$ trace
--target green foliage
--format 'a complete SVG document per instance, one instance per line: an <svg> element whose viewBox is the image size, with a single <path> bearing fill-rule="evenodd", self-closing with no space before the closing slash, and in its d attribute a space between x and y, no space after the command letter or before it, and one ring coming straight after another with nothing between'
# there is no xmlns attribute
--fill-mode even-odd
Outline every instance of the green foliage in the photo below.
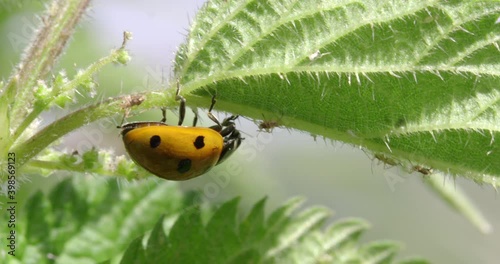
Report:
<svg viewBox="0 0 500 264"><path fill-rule="evenodd" d="M36 131L41 113L55 107L64 107L75 102L76 94L91 96L95 95L96 86L93 78L94 74L110 63L125 63L130 59L125 49L125 44L132 36L125 32L123 44L119 49L112 51L110 55L90 65L86 69L78 71L70 80L62 70L50 79L49 74L55 67L58 57L63 51L70 36L88 5L89 1L81 0L74 0L70 1L54 1L42 18L36 35L30 46L26 49L21 62L13 71L8 81L1 84L0 107L0 117L4 125L0 131L0 156L6 157L8 153L16 153L16 167L21 168L35 156L56 140L76 128L104 116L95 114L91 117L85 114L78 119L68 120L64 118L51 124L43 130ZM0 181L4 182L7 173L2 170L0 174ZM0 165L5 166L3 158ZM68 122L74 124L68 126Z"/></svg>
<svg viewBox="0 0 500 264"><path fill-rule="evenodd" d="M354 219L348 219L335 222L324 230L323 224L329 217L331 213L325 208L311 208L296 215L296 210L302 200L294 199L277 209L265 220L264 215L264 209L265 199L258 202L246 218L240 221L237 216L238 198L224 204L215 211L211 219L204 225L201 219L199 209L195 207L183 213L178 219L166 236L162 226L163 218L158 223L148 238L137 239L131 244L125 253L121 263L281 263L391 263L399 248L395 242L376 242L363 245L359 242L359 237L368 227L364 220ZM145 247L140 240L148 240Z"/></svg>
<svg viewBox="0 0 500 264"><path fill-rule="evenodd" d="M2 247L1 254L2 258L1 263L14 263L18 261L22 263L52 263L53 259L58 263L95 263L119 257L133 239L151 229L160 216L167 218L175 218L183 206L183 198L177 186L167 181L144 180L140 182L119 182L119 181L80 175L63 181L57 185L47 194L40 192L35 193L23 206L22 216L18 214L17 225L22 228L17 228L17 253L15 258L5 254L6 248ZM1 221L5 222L4 213ZM0 227L4 229L6 225Z"/></svg>
<svg viewBox="0 0 500 264"><path fill-rule="evenodd" d="M120 175L122 178L131 180L145 178L151 175L149 172L138 166L132 161L122 156L117 156L109 151L105 150L98 150L94 148L83 153L79 153L75 151L72 153L67 153L51 149L41 153L38 157L38 159L28 162L28 168L25 172L36 173L43 176L51 175L56 170L69 171L81 173L89 173L102 176L113 176Z"/></svg>
<svg viewBox="0 0 500 264"><path fill-rule="evenodd" d="M18 219L19 230L17 240L23 242L18 244L15 257L5 254L5 248L0 249L1 263L95 263L107 261L115 262L119 259L123 263L392 263L400 247L396 242L383 241L364 244L359 241L361 236L369 227L365 221L358 219L343 219L324 227L332 214L327 208L314 207L301 211L297 211L304 199L293 199L273 211L269 216L265 217L265 198L255 204L249 214L243 220L238 205L239 199L234 199L223 204L217 209L202 212L203 200L190 201L180 193L176 185L168 181L144 180L137 182L121 182L111 179L78 176L63 180L48 193L37 192L24 204L22 217ZM207 213L213 216L204 224L201 215ZM0 231L7 227L2 225Z"/></svg>

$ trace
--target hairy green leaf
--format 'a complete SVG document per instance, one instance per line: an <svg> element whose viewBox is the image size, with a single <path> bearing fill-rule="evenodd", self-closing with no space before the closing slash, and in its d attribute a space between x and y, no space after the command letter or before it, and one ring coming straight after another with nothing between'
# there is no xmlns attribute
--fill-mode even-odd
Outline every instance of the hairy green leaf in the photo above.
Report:
<svg viewBox="0 0 500 264"><path fill-rule="evenodd" d="M330 211L324 208L314 207L293 215L299 199L292 200L274 211L266 221L261 221L264 207L265 199L258 202L247 217L241 221L236 217L239 198L227 202L214 212L213 216L207 224L202 223L198 207L185 212L179 217L166 238L156 239L150 238L146 247L146 252L160 252L162 247L163 252L146 256L142 261L149 263L301 263L368 263L389 263L399 248L398 244L391 242L380 242L363 245L358 242L359 235L366 229L367 225L363 220L349 219L335 223L324 232L322 222L328 218ZM134 252L141 252L145 249L137 242L133 242L123 257L131 256L132 260L123 259L122 264L135 261ZM157 225L150 237L163 237L163 230ZM257 235L253 236L249 235L249 226L253 226L252 230L258 230ZM137 253L142 259L143 253ZM256 223L249 223L256 219Z"/></svg>
<svg viewBox="0 0 500 264"><path fill-rule="evenodd" d="M37 191L25 205L27 216L18 219L16 257L5 254L5 249L0 250L0 263L117 263L120 258L122 263L349 263L369 260L373 263L389 263L398 251L399 245L393 242L362 244L359 239L369 225L364 220L348 219L337 221L325 228L324 223L332 213L327 208L313 207L301 211L297 208L303 200L299 198L292 199L265 216L265 199L260 200L245 218L238 209L239 197L224 203L216 210L202 211L204 201L200 200L196 203L179 210L186 197L182 196L174 185L165 181L143 180L139 182L129 183L80 176L66 179L53 188L48 195ZM202 213L210 213L211 217L208 221L202 221ZM6 226L1 226L0 230L5 230Z"/></svg>
<svg viewBox="0 0 500 264"><path fill-rule="evenodd" d="M500 128L500 54L499 50L500 26L498 22L500 3L496 1L445 1L441 0L413 1L349 1L312 0L308 1L281 0L275 1L229 1L217 0L208 2L199 12L186 41L177 54L175 72L191 102L200 105L207 101L196 96L217 93L219 101L218 108L260 119L262 115L281 117L280 124L363 147L378 153L390 153L397 161L411 161L408 171L419 164L448 173L461 175L477 181L499 185L494 179L500 175L500 144L497 140Z"/></svg>
<svg viewBox="0 0 500 264"><path fill-rule="evenodd" d="M34 194L24 206L26 214L18 218L16 225L17 235L16 239L17 243L16 256L12 257L1 250L0 263L14 263L18 261L25 263L57 263L96 263L119 257L132 240L152 229L155 223L162 214L168 217L176 217L182 204L182 197L176 185L166 181L157 182L153 179L136 182L117 182L116 179L88 177L81 175L76 175L61 182L52 189L48 195L38 192ZM163 242L160 238L156 238L149 241L158 241Z"/></svg>

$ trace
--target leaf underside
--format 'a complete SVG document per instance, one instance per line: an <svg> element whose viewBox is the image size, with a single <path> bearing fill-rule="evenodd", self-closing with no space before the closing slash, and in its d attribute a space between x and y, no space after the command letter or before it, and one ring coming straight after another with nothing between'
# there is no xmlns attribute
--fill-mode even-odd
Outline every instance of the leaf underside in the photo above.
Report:
<svg viewBox="0 0 500 264"><path fill-rule="evenodd" d="M500 54L499 50L500 30L499 18L500 3L495 1L335 1L325 0L303 1L220 1L209 1L199 12L185 45L181 46L176 58L175 73L183 86L183 91L190 102L199 105L206 105L206 95L217 93L217 108L256 118L266 114L279 118L281 125L306 131L366 148L373 152L390 154L398 163L421 164L447 173L463 175L476 181L492 183L500 174L500 146L498 141L500 126Z"/></svg>

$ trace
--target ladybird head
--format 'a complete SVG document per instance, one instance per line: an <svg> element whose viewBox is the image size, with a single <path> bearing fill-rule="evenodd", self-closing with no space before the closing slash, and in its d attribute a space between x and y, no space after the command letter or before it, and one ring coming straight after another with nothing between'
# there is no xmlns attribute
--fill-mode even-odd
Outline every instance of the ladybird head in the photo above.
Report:
<svg viewBox="0 0 500 264"><path fill-rule="evenodd" d="M236 149L240 146L241 143L244 138L241 137L241 133L236 129L234 121L238 118L238 115L233 115L223 120L220 126L215 126L211 128L218 131L224 139L223 148L218 161L217 164L221 163L234 153Z"/></svg>

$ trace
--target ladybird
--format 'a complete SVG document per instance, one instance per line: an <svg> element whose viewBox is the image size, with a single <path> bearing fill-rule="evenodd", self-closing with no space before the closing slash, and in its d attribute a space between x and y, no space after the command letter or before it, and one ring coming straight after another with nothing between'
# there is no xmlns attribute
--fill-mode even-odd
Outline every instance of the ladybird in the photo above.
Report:
<svg viewBox="0 0 500 264"><path fill-rule="evenodd" d="M196 114L192 127L182 126L184 120L186 104L185 98L180 95L180 87L178 83L176 95L176 100L180 102L179 121L177 126L170 126L166 124L166 110L162 108L163 118L160 122L138 122L128 123L120 126L122 138L126 149L129 155L136 163L155 175L168 180L181 181L200 176L225 160L239 147L243 139L234 122L239 116L233 115L220 122L211 112L216 102L215 96L212 97L212 101L207 115L216 125L209 127L196 127L197 118Z"/></svg>

